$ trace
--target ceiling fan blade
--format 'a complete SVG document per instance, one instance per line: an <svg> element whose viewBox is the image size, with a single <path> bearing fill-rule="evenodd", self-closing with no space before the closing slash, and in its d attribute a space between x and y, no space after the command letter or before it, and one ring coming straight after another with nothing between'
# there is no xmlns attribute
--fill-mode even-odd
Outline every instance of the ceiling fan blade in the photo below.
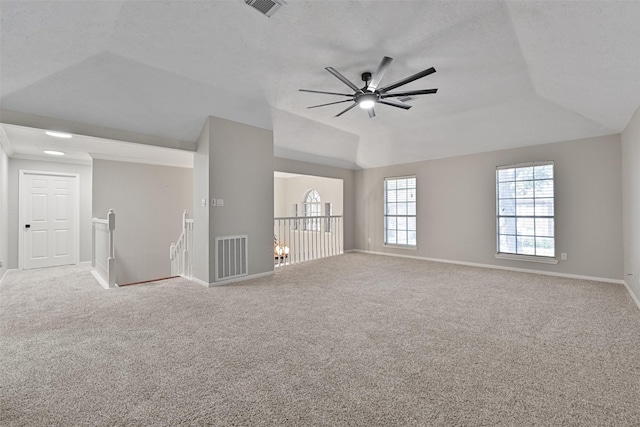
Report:
<svg viewBox="0 0 640 427"><path fill-rule="evenodd" d="M335 116L336 117L338 117L345 113L356 106L358 104L354 102L353 105L350 106Z"/></svg>
<svg viewBox="0 0 640 427"><path fill-rule="evenodd" d="M413 106L406 104L389 100L381 99L377 101L379 103L396 107L401 108L407 110L411 108Z"/></svg>
<svg viewBox="0 0 640 427"><path fill-rule="evenodd" d="M385 98L403 96L410 96L417 95L432 94L436 93L438 89L437 88L435 89L416 90L410 91L401 92L389 93L384 93L380 95L380 98Z"/></svg>
<svg viewBox="0 0 640 427"><path fill-rule="evenodd" d="M380 92L385 92L389 91L406 84L436 72L435 68L431 67L430 69L424 70L413 75L405 78L383 88L379 89Z"/></svg>
<svg viewBox="0 0 640 427"><path fill-rule="evenodd" d="M359 93L363 91L360 89L354 84L336 70L331 67L324 68L328 71L348 86L353 90L358 93Z"/></svg>
<svg viewBox="0 0 640 427"><path fill-rule="evenodd" d="M304 92L314 93L325 94L335 95L352 97L354 95L352 94L345 94L333 92L319 91L315 90L299 89L299 91Z"/></svg>
<svg viewBox="0 0 640 427"><path fill-rule="evenodd" d="M316 105L308 107L306 108L308 109L320 107L336 104L341 103L347 102L351 102L354 100L348 99L350 100L345 100L334 102L324 104Z"/></svg>
<svg viewBox="0 0 640 427"><path fill-rule="evenodd" d="M372 118L376 116L374 108L373 107L368 109L367 110L369 117L370 118Z"/></svg>
<svg viewBox="0 0 640 427"><path fill-rule="evenodd" d="M368 88L369 90L374 91L377 87L386 71L390 65L393 60L393 58L388 57L384 56L378 67L376 71L373 75L369 83Z"/></svg>

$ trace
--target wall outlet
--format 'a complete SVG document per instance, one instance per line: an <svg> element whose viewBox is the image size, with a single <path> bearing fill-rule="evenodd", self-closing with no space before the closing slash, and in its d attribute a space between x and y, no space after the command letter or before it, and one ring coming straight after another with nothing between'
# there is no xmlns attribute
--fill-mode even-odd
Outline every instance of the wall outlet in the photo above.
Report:
<svg viewBox="0 0 640 427"><path fill-rule="evenodd" d="M561 260L567 260L567 253L561 253Z"/></svg>

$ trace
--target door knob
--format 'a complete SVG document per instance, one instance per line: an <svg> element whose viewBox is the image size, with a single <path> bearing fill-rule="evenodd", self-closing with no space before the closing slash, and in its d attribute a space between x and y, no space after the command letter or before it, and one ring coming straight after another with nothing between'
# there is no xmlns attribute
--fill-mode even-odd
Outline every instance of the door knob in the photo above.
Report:
<svg viewBox="0 0 640 427"><path fill-rule="evenodd" d="M25 228L28 229L30 228L30 224L25 224Z"/></svg>

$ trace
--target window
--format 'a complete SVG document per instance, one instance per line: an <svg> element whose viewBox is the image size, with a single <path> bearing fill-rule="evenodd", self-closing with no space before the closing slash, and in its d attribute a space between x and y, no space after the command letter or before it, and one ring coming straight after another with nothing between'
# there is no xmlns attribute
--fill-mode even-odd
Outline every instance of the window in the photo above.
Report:
<svg viewBox="0 0 640 427"><path fill-rule="evenodd" d="M319 194L317 190L312 189L308 191L305 197L304 206L304 211L305 217L321 216L321 199ZM318 219L305 219L305 230L310 231L320 231L320 223Z"/></svg>
<svg viewBox="0 0 640 427"><path fill-rule="evenodd" d="M392 178L386 178L384 182L384 203L385 207L384 218L384 243L387 245L395 245L411 247L416 247L416 176Z"/></svg>
<svg viewBox="0 0 640 427"><path fill-rule="evenodd" d="M498 167L496 171L497 215L497 254L509 254L542 257L555 257L554 218L554 162L546 162L502 167Z"/></svg>

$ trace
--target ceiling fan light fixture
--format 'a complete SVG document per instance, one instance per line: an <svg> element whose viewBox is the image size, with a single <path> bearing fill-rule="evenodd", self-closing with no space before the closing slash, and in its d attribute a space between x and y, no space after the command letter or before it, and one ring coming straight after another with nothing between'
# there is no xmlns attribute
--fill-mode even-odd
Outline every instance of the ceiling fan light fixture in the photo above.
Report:
<svg viewBox="0 0 640 427"><path fill-rule="evenodd" d="M369 109L373 108L377 99L376 95L372 93L368 93L363 95L359 97L358 102L359 107L363 109Z"/></svg>
<svg viewBox="0 0 640 427"><path fill-rule="evenodd" d="M342 74L332 67L325 67L326 70L351 89L353 93L343 93L303 89L298 91L339 96L348 98L339 101L314 105L306 108L315 108L348 102L352 104L334 116L339 117L357 106L367 111L369 118L374 118L376 114L374 108L375 104L390 106L406 110L410 110L412 106L401 101L406 100L412 100L415 95L435 94L438 89L429 89L389 92L393 90L436 72L434 67L419 72L384 87L378 87L393 58L384 56L375 73L367 72L362 73L361 77L365 87L359 88Z"/></svg>

